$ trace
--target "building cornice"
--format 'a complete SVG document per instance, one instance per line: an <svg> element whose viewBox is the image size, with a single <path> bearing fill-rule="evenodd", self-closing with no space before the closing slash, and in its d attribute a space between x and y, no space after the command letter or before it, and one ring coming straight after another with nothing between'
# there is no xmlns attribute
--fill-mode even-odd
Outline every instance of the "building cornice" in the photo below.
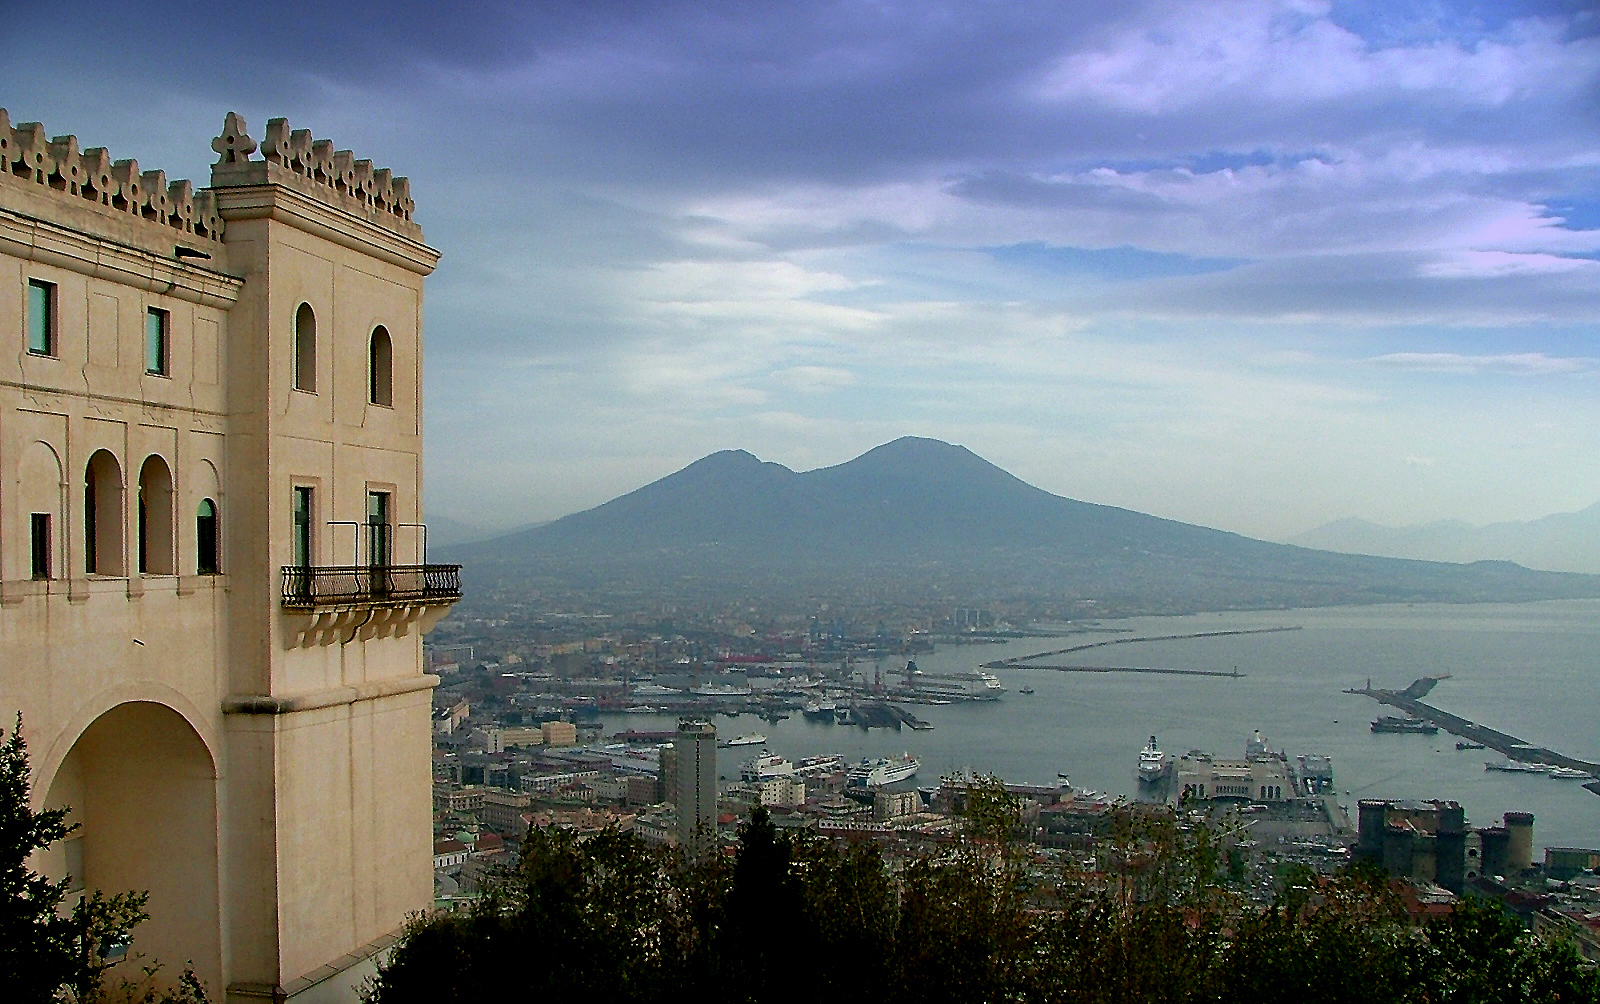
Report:
<svg viewBox="0 0 1600 1004"><path fill-rule="evenodd" d="M437 675L423 674L396 679L377 681L327 689L299 695L281 697L266 695L230 695L223 700L222 709L225 714L269 715L281 715L353 704L365 701L431 690L441 682Z"/></svg>
<svg viewBox="0 0 1600 1004"><path fill-rule="evenodd" d="M0 251L22 259L59 267L93 278L99 278L210 307L228 309L238 299L244 280L215 270L86 233L12 210L0 207Z"/></svg>
<svg viewBox="0 0 1600 1004"><path fill-rule="evenodd" d="M432 273L440 256L439 251L388 228L379 226L327 202L282 184L270 182L246 186L236 185L208 190L214 195L220 214L225 221L270 219L424 276Z"/></svg>

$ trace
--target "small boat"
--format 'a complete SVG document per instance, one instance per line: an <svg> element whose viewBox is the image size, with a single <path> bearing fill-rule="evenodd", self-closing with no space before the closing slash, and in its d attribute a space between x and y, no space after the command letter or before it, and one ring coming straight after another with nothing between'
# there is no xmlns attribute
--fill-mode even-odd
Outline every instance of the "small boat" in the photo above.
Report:
<svg viewBox="0 0 1600 1004"><path fill-rule="evenodd" d="M1019 688L1017 693L1025 695L1031 695L1036 692L1033 687L1025 685L1025 686Z"/></svg>
<svg viewBox="0 0 1600 1004"><path fill-rule="evenodd" d="M1467 742L1456 742L1455 747L1458 751L1463 750L1479 750L1487 748L1484 744Z"/></svg>

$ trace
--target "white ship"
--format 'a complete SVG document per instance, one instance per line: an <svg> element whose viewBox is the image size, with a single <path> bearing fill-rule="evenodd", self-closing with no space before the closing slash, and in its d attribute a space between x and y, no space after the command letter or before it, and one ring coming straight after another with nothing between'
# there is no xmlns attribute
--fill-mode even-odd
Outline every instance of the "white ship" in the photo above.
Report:
<svg viewBox="0 0 1600 1004"><path fill-rule="evenodd" d="M1502 762L1486 762L1485 769L1489 771L1533 773L1550 773L1551 769L1550 765L1530 763L1509 759Z"/></svg>
<svg viewBox="0 0 1600 1004"><path fill-rule="evenodd" d="M1576 780L1588 781L1596 779L1591 773L1580 769L1556 766L1550 769L1549 776L1553 779Z"/></svg>
<svg viewBox="0 0 1600 1004"><path fill-rule="evenodd" d="M764 745L767 741L767 735L756 733L745 734L722 741L719 745L725 748L754 745Z"/></svg>
<svg viewBox="0 0 1600 1004"><path fill-rule="evenodd" d="M982 671L943 674L925 673L919 669L914 661L908 661L904 674L904 688L921 697L940 699L971 700L997 700L1005 691L998 678L993 674Z"/></svg>
<svg viewBox="0 0 1600 1004"><path fill-rule="evenodd" d="M793 776L795 772L795 765L784 757L773 754L765 754L746 761L741 765L740 776L741 780L747 783L757 783L781 777Z"/></svg>
<svg viewBox="0 0 1600 1004"><path fill-rule="evenodd" d="M915 776L920 768L920 763L908 754L902 756L876 759L866 758L849 770L847 778L849 785L859 787L871 787L892 784Z"/></svg>
<svg viewBox="0 0 1600 1004"><path fill-rule="evenodd" d="M1169 757L1160 750L1155 736L1151 736L1148 744L1140 753L1138 768L1138 777L1141 782L1154 783L1164 778L1168 772L1170 766Z"/></svg>

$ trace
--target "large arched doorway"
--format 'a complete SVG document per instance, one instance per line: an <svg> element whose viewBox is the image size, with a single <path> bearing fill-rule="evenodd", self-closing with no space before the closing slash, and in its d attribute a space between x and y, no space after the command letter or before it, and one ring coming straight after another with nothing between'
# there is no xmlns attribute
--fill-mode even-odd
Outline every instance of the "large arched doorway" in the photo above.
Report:
<svg viewBox="0 0 1600 1004"><path fill-rule="evenodd" d="M214 762L204 742L182 716L166 706L150 702L123 703L101 715L79 737L51 781L45 807L71 807L71 821L80 824L56 857L57 867L74 875L73 887L112 893L133 890L149 892L149 920L135 929L132 952L164 963L164 975L175 976L189 962L216 998L220 998L221 958L218 858L217 780Z"/></svg>

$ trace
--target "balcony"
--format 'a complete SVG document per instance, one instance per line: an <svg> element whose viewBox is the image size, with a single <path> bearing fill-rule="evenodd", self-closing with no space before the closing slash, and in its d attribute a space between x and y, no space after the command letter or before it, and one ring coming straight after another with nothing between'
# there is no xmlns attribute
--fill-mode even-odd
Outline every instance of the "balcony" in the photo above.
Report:
<svg viewBox="0 0 1600 1004"><path fill-rule="evenodd" d="M282 567L282 605L285 610L307 612L336 607L390 607L448 605L461 599L460 564L419 564L415 565L287 566Z"/></svg>

